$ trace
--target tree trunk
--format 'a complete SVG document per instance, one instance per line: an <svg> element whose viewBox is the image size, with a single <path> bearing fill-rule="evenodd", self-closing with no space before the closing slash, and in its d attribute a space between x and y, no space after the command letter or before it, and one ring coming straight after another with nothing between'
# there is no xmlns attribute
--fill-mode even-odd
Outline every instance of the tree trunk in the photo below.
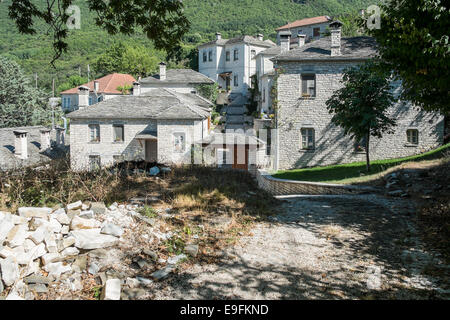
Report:
<svg viewBox="0 0 450 320"><path fill-rule="evenodd" d="M370 166L369 149L370 132L370 127L369 129L366 138L366 147L365 145L366 151L366 164L367 172L370 172Z"/></svg>

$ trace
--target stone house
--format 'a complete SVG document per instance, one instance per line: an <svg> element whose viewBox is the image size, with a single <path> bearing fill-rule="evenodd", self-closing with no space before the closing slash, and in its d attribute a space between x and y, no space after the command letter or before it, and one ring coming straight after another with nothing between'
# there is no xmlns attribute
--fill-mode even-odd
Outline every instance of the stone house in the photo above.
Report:
<svg viewBox="0 0 450 320"><path fill-rule="evenodd" d="M269 40L264 40L264 36L260 34L256 37L248 36L242 36L230 39L222 39L221 33L216 33L216 40L198 46L199 54L199 72L203 74L218 83L219 87L233 94L237 94L248 95L248 89L253 86L251 78L256 72L256 62L255 57L262 51L275 46L275 43Z"/></svg>
<svg viewBox="0 0 450 320"><path fill-rule="evenodd" d="M182 93L167 89L154 89L138 94L137 90L133 90L133 95L123 95L71 113L67 116L70 120L70 144L71 168L77 171L91 170L100 167L107 167L123 161L142 161L167 164L190 163L191 158L191 145L209 135L210 127L210 106L213 104L193 93Z"/></svg>
<svg viewBox="0 0 450 320"><path fill-rule="evenodd" d="M113 73L85 84L81 86L82 90L78 87L61 92L61 104L63 112L69 112L77 110L81 107L84 107L95 104L101 101L111 99L123 94L117 88L120 86L132 86L136 80L131 75L125 74Z"/></svg>
<svg viewBox="0 0 450 320"><path fill-rule="evenodd" d="M343 134L343 130L331 123L332 115L328 113L325 103L337 89L341 88L342 73L345 69L362 63L377 55L375 40L369 37L359 37L341 38L341 23L331 23L331 37L326 37L281 54L272 59L276 66L283 71L279 73L277 83L278 105L275 124L277 136L272 138L273 169L278 170L365 161L365 152L359 147L362 143L351 139ZM436 147L443 143L444 131L444 117L438 114L425 112L410 103L398 101L390 109L390 113L397 121L394 134L384 134L383 139L371 138L370 145L370 156L372 160L402 157L417 154ZM397 97L401 86L401 82L394 82L394 93Z"/></svg>
<svg viewBox="0 0 450 320"><path fill-rule="evenodd" d="M53 130L47 128L43 126L29 126L27 127L5 128L0 129L0 171L7 171L27 167L37 167L48 163L55 159L62 158L68 150L67 142L64 129L57 127Z"/></svg>
<svg viewBox="0 0 450 320"><path fill-rule="evenodd" d="M140 87L136 89L141 93L145 93L153 89L168 89L183 93L192 93L197 91L196 87L200 85L214 84L214 81L202 74L191 69L167 69L165 63L161 62L159 66L159 73L139 80Z"/></svg>
<svg viewBox="0 0 450 320"><path fill-rule="evenodd" d="M289 31L292 36L290 40L290 46L294 48L299 46L299 41L303 41L299 35L305 35L305 39L306 43L321 38L327 29L329 25L332 20L329 16L319 16L317 17L307 18L295 21L287 24L276 29L277 33L277 44L280 45L281 40L284 33Z"/></svg>

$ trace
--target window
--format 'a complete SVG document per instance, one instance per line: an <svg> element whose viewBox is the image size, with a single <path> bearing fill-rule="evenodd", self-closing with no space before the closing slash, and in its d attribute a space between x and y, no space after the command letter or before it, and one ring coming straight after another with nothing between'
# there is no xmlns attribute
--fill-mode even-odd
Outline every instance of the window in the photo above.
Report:
<svg viewBox="0 0 450 320"><path fill-rule="evenodd" d="M122 124L114 124L113 127L113 136L114 142L123 142L124 140L124 125Z"/></svg>
<svg viewBox="0 0 450 320"><path fill-rule="evenodd" d="M316 87L315 75L302 75L301 77L302 87L301 89L302 97L315 97L316 95L316 90L315 85Z"/></svg>
<svg viewBox="0 0 450 320"><path fill-rule="evenodd" d="M256 55L256 50L251 50L251 58L254 59Z"/></svg>
<svg viewBox="0 0 450 320"><path fill-rule="evenodd" d="M230 51L226 51L226 61L230 61Z"/></svg>
<svg viewBox="0 0 450 320"><path fill-rule="evenodd" d="M95 171L100 169L101 165L101 160L99 155L90 155L89 158L89 166L91 171Z"/></svg>
<svg viewBox="0 0 450 320"><path fill-rule="evenodd" d="M175 152L180 153L185 152L186 147L185 134L186 133L174 133L174 146Z"/></svg>
<svg viewBox="0 0 450 320"><path fill-rule="evenodd" d="M70 108L71 104L71 101L70 97L64 97L63 100L63 108L67 108L66 109Z"/></svg>
<svg viewBox="0 0 450 320"><path fill-rule="evenodd" d="M100 142L100 125L98 124L91 124L90 126L89 124L90 136L90 142Z"/></svg>
<svg viewBox="0 0 450 320"><path fill-rule="evenodd" d="M206 51L203 51L203 62L207 62L207 55Z"/></svg>
<svg viewBox="0 0 450 320"><path fill-rule="evenodd" d="M213 61L212 56L212 51L210 50L208 54L208 58L210 62Z"/></svg>
<svg viewBox="0 0 450 320"><path fill-rule="evenodd" d="M314 150L315 148L315 130L311 128L304 128L302 129L301 130L301 139L302 149L307 150Z"/></svg>
<svg viewBox="0 0 450 320"><path fill-rule="evenodd" d="M93 104L93 100L91 96L89 96L89 106Z"/></svg>
<svg viewBox="0 0 450 320"><path fill-rule="evenodd" d="M238 75L234 75L234 86L237 87L239 86Z"/></svg>
<svg viewBox="0 0 450 320"><path fill-rule="evenodd" d="M266 90L264 87L263 90L262 102L265 102L266 98Z"/></svg>
<svg viewBox="0 0 450 320"><path fill-rule="evenodd" d="M104 101L103 100L103 96L98 96L97 101L98 102Z"/></svg>
<svg viewBox="0 0 450 320"><path fill-rule="evenodd" d="M317 28L313 28L313 37L320 37L320 29L318 26Z"/></svg>
<svg viewBox="0 0 450 320"><path fill-rule="evenodd" d="M407 130L407 143L415 145L418 145L419 139L419 133L417 129L411 129Z"/></svg>
<svg viewBox="0 0 450 320"><path fill-rule="evenodd" d="M234 61L237 61L239 58L239 53L238 49L234 49Z"/></svg>
<svg viewBox="0 0 450 320"><path fill-rule="evenodd" d="M366 143L367 139L368 138L364 137L358 141L355 141L355 146L354 144L355 150L355 152L366 152Z"/></svg>

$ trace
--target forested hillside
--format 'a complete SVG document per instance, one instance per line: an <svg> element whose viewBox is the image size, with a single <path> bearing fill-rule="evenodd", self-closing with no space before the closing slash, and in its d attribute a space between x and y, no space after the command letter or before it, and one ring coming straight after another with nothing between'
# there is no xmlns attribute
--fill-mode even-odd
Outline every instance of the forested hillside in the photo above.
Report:
<svg viewBox="0 0 450 320"><path fill-rule="evenodd" d="M81 67L81 76L87 77L87 64L91 65L91 78L102 75L92 68L93 64L100 55L116 41L122 41L131 46L143 46L148 49L149 55L155 56L160 60L167 58L165 53L154 49L152 43L141 33L130 38L122 35L111 36L94 25L94 15L87 10L87 4L82 0L74 1L81 8L81 30L73 30L69 32L69 50L56 64L56 69L52 68L49 63L53 57L52 38L45 34L46 28L41 23L39 34L32 36L18 34L14 24L8 17L8 6L12 0L3 0L0 4L0 54L10 57L17 61L29 76L34 77L34 73L38 73L38 86L47 89L51 87L52 78L56 78L56 87L66 80L70 75L78 75ZM213 38L215 32L221 31L224 37L229 37L241 34L255 34L259 32L273 39L275 35L274 29L289 22L302 18L321 15L337 16L348 13L356 14L359 9L368 7L374 0L219 0L184 0L186 14L191 22L191 29L184 39L185 49L177 58L184 61L178 63L187 63L188 53L199 43ZM171 66L176 66L174 61Z"/></svg>

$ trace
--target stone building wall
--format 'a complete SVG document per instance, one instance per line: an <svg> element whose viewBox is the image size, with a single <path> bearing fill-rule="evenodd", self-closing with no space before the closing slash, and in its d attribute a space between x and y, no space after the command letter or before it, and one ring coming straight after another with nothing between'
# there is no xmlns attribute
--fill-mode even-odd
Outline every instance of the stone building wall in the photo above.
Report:
<svg viewBox="0 0 450 320"><path fill-rule="evenodd" d="M365 161L365 153L355 151L355 141L343 135L343 130L335 126L331 122L332 115L328 113L325 102L332 96L333 92L342 86L341 82L343 70L357 63L339 62L330 62L303 63L297 62L282 62L279 66L285 70L278 80L278 98L279 102L278 119L278 139L276 169L280 170L361 161ZM437 114L424 112L419 108L407 103L398 102L390 110L391 115L398 120L393 134L385 134L381 140L371 137L370 146L370 156L372 160L402 157L421 153L436 147L443 142L444 121L443 117ZM316 75L316 98L302 98L301 91L301 73ZM315 150L302 150L301 143L301 128L311 128L315 130ZM407 145L406 129L417 129L419 133L419 144L414 146ZM397 95L401 84L396 82L394 91Z"/></svg>

